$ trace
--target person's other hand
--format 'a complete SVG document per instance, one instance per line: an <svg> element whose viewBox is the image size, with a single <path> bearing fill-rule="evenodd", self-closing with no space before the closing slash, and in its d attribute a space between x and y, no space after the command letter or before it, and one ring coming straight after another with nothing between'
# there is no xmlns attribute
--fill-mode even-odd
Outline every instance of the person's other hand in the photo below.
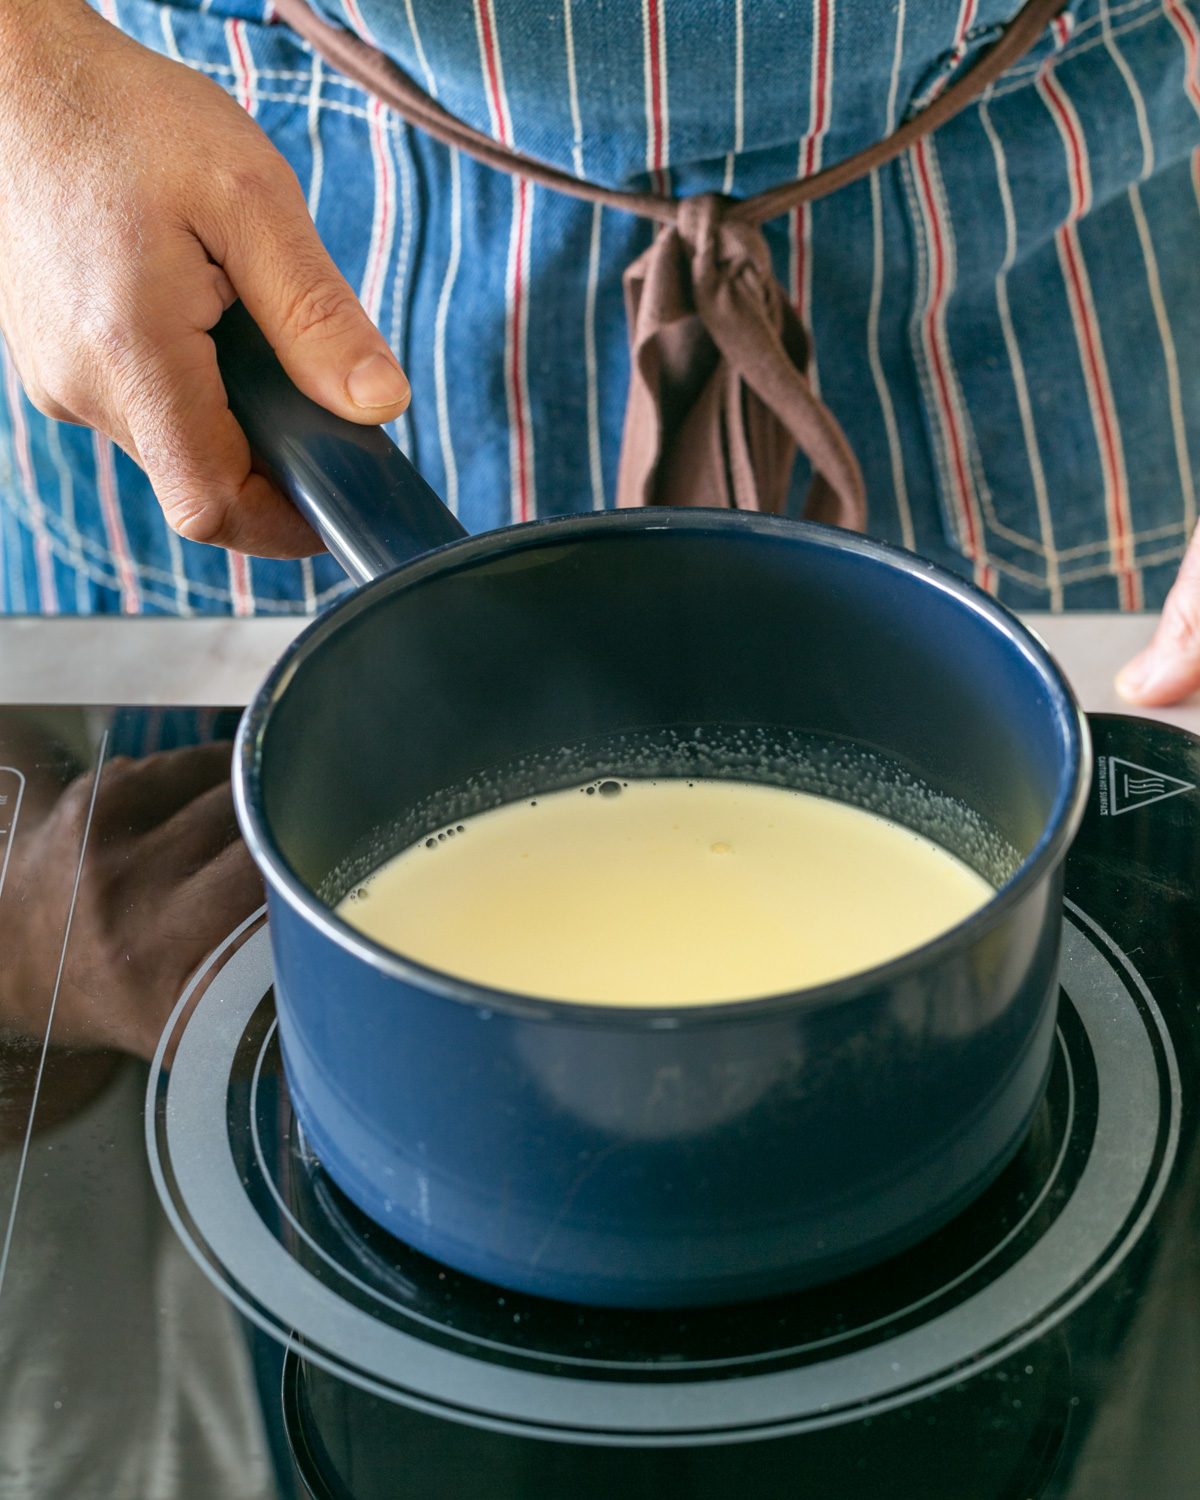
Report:
<svg viewBox="0 0 1200 1500"><path fill-rule="evenodd" d="M1200 532L1199 528L1193 535L1176 580L1167 598L1156 630L1150 644L1120 671L1116 680L1118 691L1132 704L1149 707L1175 704L1200 689Z"/></svg>
<svg viewBox="0 0 1200 1500"><path fill-rule="evenodd" d="M30 398L45 415L97 428L118 443L148 474L167 519L182 536L258 555L292 557L321 550L315 534L266 478L252 471L248 445L226 402L209 331L235 298L243 301L301 391L344 418L374 425L394 418L408 404L408 382L384 340L329 257L309 217L302 190L292 170L257 125L221 88L198 73L133 43L79 0L0 3L0 325Z"/></svg>
<svg viewBox="0 0 1200 1500"><path fill-rule="evenodd" d="M104 765L93 808L93 773L68 784L31 829L23 814L13 845L0 919L0 1031L41 1040L56 981L59 989L51 1040L60 1048L115 1050L151 1059L164 1023L197 965L263 900L262 880L237 832L229 774L231 749L228 743L159 753L136 761L117 757ZM57 972L88 809L91 822L61 978Z"/></svg>

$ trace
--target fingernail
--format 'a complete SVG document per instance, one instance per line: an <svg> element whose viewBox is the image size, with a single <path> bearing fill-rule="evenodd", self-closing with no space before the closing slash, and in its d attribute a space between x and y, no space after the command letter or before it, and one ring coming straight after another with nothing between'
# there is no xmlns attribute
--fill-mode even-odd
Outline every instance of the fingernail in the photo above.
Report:
<svg viewBox="0 0 1200 1500"><path fill-rule="evenodd" d="M405 375L395 363L383 354L375 353L360 362L351 372L346 381L347 392L354 403L364 409L390 408L407 402L410 392L409 383Z"/></svg>

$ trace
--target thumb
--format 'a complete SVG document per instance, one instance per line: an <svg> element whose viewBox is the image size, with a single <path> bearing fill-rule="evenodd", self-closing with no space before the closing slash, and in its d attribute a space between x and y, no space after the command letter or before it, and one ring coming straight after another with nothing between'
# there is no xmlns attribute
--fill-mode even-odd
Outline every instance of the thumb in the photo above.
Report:
<svg viewBox="0 0 1200 1500"><path fill-rule="evenodd" d="M327 409L354 422L378 424L394 419L407 407L411 395L408 380L388 345L329 256L312 223L298 180L284 160L275 156L255 172L255 193L239 193L231 212L219 213L223 223L219 259L234 289L271 344L287 373L301 391Z"/></svg>
<svg viewBox="0 0 1200 1500"><path fill-rule="evenodd" d="M1200 688L1200 533L1199 529L1193 536L1176 580L1165 602L1160 621L1149 646L1124 667L1116 679L1117 690L1131 703L1144 706L1158 706L1177 703Z"/></svg>

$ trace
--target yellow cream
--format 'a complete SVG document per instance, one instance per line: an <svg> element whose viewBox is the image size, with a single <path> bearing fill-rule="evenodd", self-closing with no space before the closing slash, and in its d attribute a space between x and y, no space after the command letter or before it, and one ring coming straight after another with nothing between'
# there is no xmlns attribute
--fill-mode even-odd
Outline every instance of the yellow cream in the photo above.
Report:
<svg viewBox="0 0 1200 1500"><path fill-rule="evenodd" d="M527 995L628 1006L683 1005L750 998L812 986L866 969L911 950L963 920L992 896L992 886L960 860L905 828L838 801L761 785L719 780L631 780L562 791L494 809L409 848L381 867L337 908L347 921L386 947L448 974Z"/></svg>

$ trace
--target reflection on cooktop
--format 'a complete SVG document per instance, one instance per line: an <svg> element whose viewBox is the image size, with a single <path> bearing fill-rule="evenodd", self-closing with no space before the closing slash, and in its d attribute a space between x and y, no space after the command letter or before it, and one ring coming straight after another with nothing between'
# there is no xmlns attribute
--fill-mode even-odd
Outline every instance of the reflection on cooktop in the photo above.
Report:
<svg viewBox="0 0 1200 1500"><path fill-rule="evenodd" d="M785 1298L680 1314L586 1309L499 1290L438 1265L388 1237L347 1202L307 1154L288 1107L270 995L270 954L264 929L229 959L188 1017L171 1075L160 1084L157 1150L175 1209L218 1276L278 1331L305 1340L306 1352L350 1380L458 1407L467 1393L461 1369L443 1389L430 1350L452 1351L472 1361L470 1391L492 1419L517 1428L578 1425L581 1431L632 1432L655 1442L708 1426L728 1432L821 1426L914 1399L991 1364L1045 1332L1117 1267L1146 1225L1174 1159L1179 1123L1178 1069L1169 1035L1150 993L1122 985L1108 951L1082 912L1067 923L1057 1050L1047 1097L1023 1150L982 1198L938 1235L873 1271ZM629 1403L641 1384L673 1387L670 1424ZM340 1308L373 1320L369 1347ZM228 1238L230 1198L239 1200L238 1234ZM543 1382L505 1380L518 1370ZM253 1214L252 1237L241 1213Z"/></svg>
<svg viewBox="0 0 1200 1500"><path fill-rule="evenodd" d="M169 881L147 852L175 808L204 787L225 774L208 755L151 756L163 728L137 714L133 762L113 758L118 733L68 744L59 725L0 716L0 836L14 852L1 876L0 1087L0 1299L5 1469L59 1500L63 1465L79 1460L77 1497L153 1494L153 1462L186 1469L197 1495L273 1496L263 1428L277 1422L303 1477L297 1493L348 1500L569 1497L573 1500L707 1500L744 1492L797 1500L1131 1500L1192 1500L1200 1491L1200 1157L1195 1131L1200 1031L1200 741L1133 719L1094 719L1097 765L1087 820L1069 860L1058 1031L1047 1095L1024 1146L989 1190L937 1235L872 1271L781 1299L699 1311L619 1313L509 1293L449 1270L390 1238L338 1194L298 1134L280 1067L268 939L259 913L240 925L218 902L193 900L185 923L170 893L194 878L175 844ZM103 899L121 898L127 942L108 953ZM143 1064L103 1047L151 1054L159 1041L142 1115ZM94 805L73 780L91 758L100 773ZM14 984L13 918L21 919L24 984ZM251 1320L258 1381L231 1308ZM33 932L51 934L39 965L26 964ZM16 1430L41 1436L28 1454L10 1447ZM142 774L159 781L150 803L133 793ZM172 997L199 962L199 972L173 1013Z"/></svg>
<svg viewBox="0 0 1200 1500"><path fill-rule="evenodd" d="M289 1343L284 1406L294 1450L312 1493L382 1498L401 1471L415 1496L451 1495L484 1472L495 1495L543 1493L716 1496L750 1480L760 1493L953 1496L1114 1495L1120 1490L1075 1488L1075 1479L1095 1471L1097 1434L1112 1430L1109 1379L1165 1264L1163 1226L1176 1217L1181 1154L1190 1152L1194 1040L1179 996L1193 969L1145 979L1147 941L1126 952L1131 931L1142 937L1191 893L1198 821L1191 798L1160 799L1157 827L1113 820L1112 763L1154 765L1185 787L1198 748L1183 736L1137 727L1152 743L1132 740L1128 720L1097 723L1108 808L1095 805L1070 866L1056 1051L1046 1097L1025 1145L989 1190L940 1233L876 1269L792 1296L730 1307L653 1313L584 1308L501 1290L441 1266L391 1238L343 1197L308 1151L290 1109L278 1051L266 930L253 933L228 955L201 996L184 997L172 1024L180 1039L172 1073L157 1078L149 1127L162 1190L176 1224L211 1274L251 1317ZM1160 873L1148 880L1135 861L1150 856ZM1140 894L1143 918L1131 929L1127 913Z"/></svg>

